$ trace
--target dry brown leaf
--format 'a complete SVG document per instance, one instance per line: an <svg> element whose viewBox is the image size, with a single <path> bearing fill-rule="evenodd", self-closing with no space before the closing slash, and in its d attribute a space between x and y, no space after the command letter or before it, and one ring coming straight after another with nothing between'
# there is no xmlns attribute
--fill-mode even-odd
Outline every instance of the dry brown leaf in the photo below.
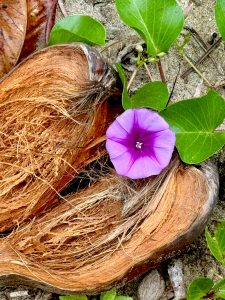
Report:
<svg viewBox="0 0 225 300"><path fill-rule="evenodd" d="M57 0L27 0L27 27L26 36L22 51L20 57L20 61L38 48L45 46L47 44L50 32L53 25L54 25L56 9L57 4Z"/></svg>
<svg viewBox="0 0 225 300"><path fill-rule="evenodd" d="M27 17L27 7L26 0L22 0L18 1L14 0L0 0L0 77L9 72L11 68L15 65L19 58L24 41L26 31Z"/></svg>

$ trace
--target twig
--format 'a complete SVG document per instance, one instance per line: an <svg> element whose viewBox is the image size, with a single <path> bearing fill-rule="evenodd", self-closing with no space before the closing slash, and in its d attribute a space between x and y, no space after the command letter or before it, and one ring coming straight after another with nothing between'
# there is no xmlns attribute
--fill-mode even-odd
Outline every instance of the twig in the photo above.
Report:
<svg viewBox="0 0 225 300"><path fill-rule="evenodd" d="M179 61L179 67L178 72L173 83L173 84L170 94L167 104L167 106L170 101L173 95L177 81L178 77L180 73L181 64Z"/></svg>
<svg viewBox="0 0 225 300"><path fill-rule="evenodd" d="M197 68L185 54L183 54L183 58L190 64L192 70L193 68L197 74L206 82L209 87L213 87L212 86L211 84L208 80ZM197 66L197 63L196 64Z"/></svg>
<svg viewBox="0 0 225 300"><path fill-rule="evenodd" d="M158 65L158 69L160 74L160 79L161 77L162 82L166 83L166 81L163 69L162 64L160 60L158 60L157 65Z"/></svg>
<svg viewBox="0 0 225 300"><path fill-rule="evenodd" d="M153 81L150 71L146 63L144 63L144 66L149 77L150 81Z"/></svg>
<svg viewBox="0 0 225 300"><path fill-rule="evenodd" d="M132 74L127 86L127 89L128 91L136 75L139 68L140 67L136 67Z"/></svg>
<svg viewBox="0 0 225 300"><path fill-rule="evenodd" d="M115 45L120 43L120 50L122 47L122 42L118 40L116 41L114 41L107 44L104 48L100 49L101 54L102 53L109 49Z"/></svg>
<svg viewBox="0 0 225 300"><path fill-rule="evenodd" d="M184 29L190 32L192 36L196 42L201 48L204 52L205 53L207 53L207 51L209 48L209 47L202 38L197 31L193 28L186 26L185 25ZM211 59L211 60L214 65L217 69L220 74L223 75L221 72L221 71L214 58L210 55L207 56ZM215 43L213 42L211 45L212 45Z"/></svg>
<svg viewBox="0 0 225 300"><path fill-rule="evenodd" d="M192 64L193 66L184 72L181 76L182 79L183 77L183 79L187 76L192 72L192 69L196 69L196 67L204 61L213 51L221 42L222 40L222 38L220 38L209 48L208 48L207 52L202 55L197 61L194 66L194 64Z"/></svg>
<svg viewBox="0 0 225 300"><path fill-rule="evenodd" d="M65 9L63 0L58 0L58 4L62 14L64 17L68 16L68 15Z"/></svg>

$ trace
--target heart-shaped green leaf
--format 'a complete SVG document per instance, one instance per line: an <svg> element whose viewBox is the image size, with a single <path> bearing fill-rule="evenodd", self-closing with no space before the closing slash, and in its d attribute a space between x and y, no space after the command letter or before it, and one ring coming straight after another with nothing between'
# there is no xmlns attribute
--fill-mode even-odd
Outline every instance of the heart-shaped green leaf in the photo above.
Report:
<svg viewBox="0 0 225 300"><path fill-rule="evenodd" d="M171 45L173 44L180 33L183 27L184 21L184 16L181 7L177 4L176 0L115 0L117 10L119 15L123 22L138 32L139 35L143 38L147 45L147 52L151 57L155 57L163 52L167 52Z"/></svg>
<svg viewBox="0 0 225 300"><path fill-rule="evenodd" d="M144 107L153 109L159 111L163 110L166 106L168 101L169 95L168 89L166 84L160 81L154 81L156 82L151 82L144 85L140 88L137 91L131 98L132 107L135 108Z"/></svg>
<svg viewBox="0 0 225 300"><path fill-rule="evenodd" d="M215 16L218 29L224 41L225 39L225 1L223 0L218 0L216 1L215 12Z"/></svg>
<svg viewBox="0 0 225 300"><path fill-rule="evenodd" d="M115 64L115 66L117 70L121 80L123 86L122 101L123 108L126 110L126 109L143 107L151 108L151 109L159 111L165 108L167 104L169 96L168 89L166 85L160 81L151 82L143 85L142 87L137 90L135 94L131 97L129 97L127 89L127 83L126 76L122 67L120 64Z"/></svg>
<svg viewBox="0 0 225 300"><path fill-rule="evenodd" d="M190 286L188 287L187 294L187 300L200 300L205 296L206 296L208 292L212 289L214 284L212 280L210 278L206 278L202 277L203 278L198 278L191 282Z"/></svg>
<svg viewBox="0 0 225 300"><path fill-rule="evenodd" d="M200 98L181 101L170 106L164 111L160 113L168 122L170 124L171 128L176 134L176 146L182 160L187 163L192 164L200 163L208 158L223 147L225 143L225 131L214 131L224 120L225 116L225 101L217 92L210 90L207 95Z"/></svg>
<svg viewBox="0 0 225 300"><path fill-rule="evenodd" d="M90 45L104 45L105 43L106 34L104 26L99 22L92 18L88 16L75 15L77 16L69 16L64 18L55 24L50 34L49 45L65 43L76 42L84 42Z"/></svg>

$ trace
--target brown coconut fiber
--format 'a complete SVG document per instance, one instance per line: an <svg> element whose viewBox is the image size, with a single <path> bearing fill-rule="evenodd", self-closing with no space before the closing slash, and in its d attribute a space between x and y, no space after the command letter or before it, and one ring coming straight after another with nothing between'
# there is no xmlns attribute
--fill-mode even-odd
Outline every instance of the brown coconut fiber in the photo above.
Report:
<svg viewBox="0 0 225 300"><path fill-rule="evenodd" d="M183 165L175 154L169 166L159 175L143 180L131 180L118 176L112 168L105 152L105 133L109 125L122 110L117 99L117 79L113 71L104 61L95 49L82 44L52 46L32 55L18 66L0 82L0 242L0 284L14 285L20 283L43 287L60 293L87 292L97 292L109 287L117 282L125 282L148 268L154 266L194 240L202 230L216 202L218 189L218 178L216 168L208 162L199 168Z"/></svg>

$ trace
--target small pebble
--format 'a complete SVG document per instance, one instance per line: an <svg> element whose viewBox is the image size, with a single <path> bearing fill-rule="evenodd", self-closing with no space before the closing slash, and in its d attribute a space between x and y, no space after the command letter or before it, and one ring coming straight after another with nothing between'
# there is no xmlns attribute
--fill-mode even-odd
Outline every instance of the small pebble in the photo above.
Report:
<svg viewBox="0 0 225 300"><path fill-rule="evenodd" d="M184 299L186 298L186 294L184 281L183 270L182 261L179 259L174 259L168 267L168 272L170 279L174 292L174 299L179 300Z"/></svg>
<svg viewBox="0 0 225 300"><path fill-rule="evenodd" d="M157 270L153 270L146 276L144 278L141 282L138 288L138 299L141 300L145 300L149 299L154 300L159 300L162 296L165 290L165 284L164 280Z"/></svg>
<svg viewBox="0 0 225 300"><path fill-rule="evenodd" d="M18 291L12 292L8 295L12 298L21 297L29 296L27 289L26 291Z"/></svg>

